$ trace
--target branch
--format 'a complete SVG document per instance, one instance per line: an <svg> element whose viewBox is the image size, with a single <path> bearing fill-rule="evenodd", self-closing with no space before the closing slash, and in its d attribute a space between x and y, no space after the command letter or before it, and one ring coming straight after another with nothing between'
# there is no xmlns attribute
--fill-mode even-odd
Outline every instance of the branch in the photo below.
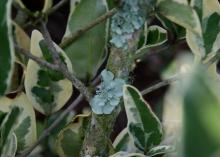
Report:
<svg viewBox="0 0 220 157"><path fill-rule="evenodd" d="M57 119L46 129L45 129L39 138L36 143L35 143L25 151L18 156L19 157L27 157L34 149L35 148L48 136L49 136L52 130L57 127L58 124L64 119L66 115L72 111L83 99L83 95L81 94L74 100L76 101L73 101L71 105L63 111Z"/></svg>
<svg viewBox="0 0 220 157"><path fill-rule="evenodd" d="M60 45L60 47L64 48L68 46L82 35L86 32L88 31L97 25L103 22L107 19L114 15L117 11L116 7L115 9L114 7L113 9L107 12L103 15L98 18L94 21L90 23L81 29L77 30L79 31L73 32L72 35L71 33L69 37L64 38L63 42Z"/></svg>
<svg viewBox="0 0 220 157"><path fill-rule="evenodd" d="M45 39L47 45L53 57L54 61L58 66L59 67L59 71L68 79L72 82L75 87L80 91L80 93L84 95L87 100L88 101L90 101L91 95L91 94L87 88L79 79L69 72L69 71L66 65L61 61L59 53L54 46L52 39L46 27L46 24L43 22L41 22L42 26L42 32Z"/></svg>
<svg viewBox="0 0 220 157"><path fill-rule="evenodd" d="M53 70L57 70L59 69L57 65L53 64L50 63L36 56L35 56L28 51L16 45L15 44L15 48L17 52L22 54L28 58L31 59L36 62L40 65L44 66Z"/></svg>
<svg viewBox="0 0 220 157"><path fill-rule="evenodd" d="M153 85L146 89L145 89L142 91L141 92L142 95L145 95L154 91L158 89L168 85L179 80L180 78L180 76L178 75L174 75L174 76L160 82Z"/></svg>

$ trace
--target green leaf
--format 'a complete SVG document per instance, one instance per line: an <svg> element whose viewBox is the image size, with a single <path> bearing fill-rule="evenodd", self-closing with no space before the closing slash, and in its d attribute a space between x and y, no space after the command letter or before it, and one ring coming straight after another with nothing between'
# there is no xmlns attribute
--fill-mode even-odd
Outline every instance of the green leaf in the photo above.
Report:
<svg viewBox="0 0 220 157"><path fill-rule="evenodd" d="M65 78L61 72L56 71L43 67L39 65L35 62L31 60L29 60L27 65L27 69L24 83L26 92L28 98L32 103L35 109L44 114L48 115L53 113L61 109L72 95L72 90L73 90L71 81ZM36 30L33 30L31 38L31 53L37 57L46 59L48 62L52 62L52 57L50 52L47 46L41 33ZM54 45L57 51L60 52L60 59L66 64L68 69L71 74L72 72L72 67L71 62L63 50L54 43Z"/></svg>
<svg viewBox="0 0 220 157"><path fill-rule="evenodd" d="M219 90L220 86L219 81L210 77L209 73L205 72L203 67L203 70L200 64L200 67L195 68L191 74L189 79L184 85L185 88L183 96L184 101L184 112L183 143L183 154L180 154L184 157L209 157L217 151L219 150L220 146L220 124L217 122L220 118L220 107ZM183 89L182 87L179 88Z"/></svg>
<svg viewBox="0 0 220 157"><path fill-rule="evenodd" d="M160 15L164 16L168 19L175 23L179 24L181 26L194 32L194 33L201 34L201 28L198 15L196 13L194 9L186 4L181 3L174 0L161 0L158 5L158 11Z"/></svg>
<svg viewBox="0 0 220 157"><path fill-rule="evenodd" d="M1 157L15 157L17 149L17 139L15 134L13 133L12 132L11 136L9 136L3 148L3 150L1 154Z"/></svg>
<svg viewBox="0 0 220 157"><path fill-rule="evenodd" d="M0 3L0 56L1 54L0 61L0 72L1 70L0 79L0 95L3 95L8 90L10 83L12 75L13 69L14 57L14 49L12 33L11 13L11 6L12 0L1 0Z"/></svg>
<svg viewBox="0 0 220 157"><path fill-rule="evenodd" d="M108 26L108 22L103 22L87 32L74 42L68 46L64 49L67 55L70 59L72 63L74 71L77 77L83 79L92 78L96 73L103 60L108 30L107 31ZM77 4L71 4L71 12L68 23L66 33L64 39L65 41L65 37L68 37L69 33L73 33L73 32L77 31L86 25L87 25L102 15L107 11L107 4L105 0L82 0Z"/></svg>
<svg viewBox="0 0 220 157"><path fill-rule="evenodd" d="M82 144L84 139L85 133L89 119L90 113L88 114L77 115L70 124L67 125L59 134L57 138L56 145L57 149L56 149L59 156L64 157L72 157L73 155L76 156L80 156L80 152Z"/></svg>
<svg viewBox="0 0 220 157"><path fill-rule="evenodd" d="M149 153L148 151L147 156L152 157L160 155L170 153L175 151L173 150L175 150L173 146L165 146L161 145L163 146L157 146L149 150Z"/></svg>
<svg viewBox="0 0 220 157"><path fill-rule="evenodd" d="M162 130L162 126L159 120L153 112L148 104L142 97L140 93L135 87L129 85L125 85L124 88L123 97L127 116L128 120L128 125L129 133L134 140L135 145L141 150L143 151L147 151L154 146L159 144L161 142L163 134Z"/></svg>

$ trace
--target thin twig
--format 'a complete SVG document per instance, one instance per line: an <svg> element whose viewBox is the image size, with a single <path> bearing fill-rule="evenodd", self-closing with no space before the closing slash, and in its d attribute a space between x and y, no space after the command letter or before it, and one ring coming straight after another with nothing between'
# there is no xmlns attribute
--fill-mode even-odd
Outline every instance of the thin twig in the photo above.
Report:
<svg viewBox="0 0 220 157"><path fill-rule="evenodd" d="M47 43L48 49L49 49L53 59L54 63L60 65L62 64L62 61L61 61L59 52L57 51L54 45L54 43L48 31L46 24L42 21L41 22L42 29L42 33L45 39L46 45Z"/></svg>
<svg viewBox="0 0 220 157"><path fill-rule="evenodd" d="M153 85L146 89L145 89L142 91L141 92L142 95L145 95L154 91L158 89L168 85L179 80L180 76L181 75L175 75L172 77L167 79Z"/></svg>
<svg viewBox="0 0 220 157"><path fill-rule="evenodd" d="M88 102L91 98L91 94L87 88L79 79L69 72L69 71L66 65L62 62L60 58L59 53L54 46L52 39L46 27L46 25L43 21L42 23L42 32L44 37L49 50L50 50L51 53L55 62L55 63L59 65L59 70L66 78L70 80L73 84L80 92L80 93L84 95Z"/></svg>
<svg viewBox="0 0 220 157"><path fill-rule="evenodd" d="M24 49L19 47L20 46L15 45L15 48L17 52L22 54L28 58L29 58L36 62L40 65L44 66L53 70L58 70L59 68L57 65L53 64L50 63L32 54L28 51Z"/></svg>
<svg viewBox="0 0 220 157"><path fill-rule="evenodd" d="M35 143L24 152L19 155L18 157L27 157L34 149L35 148L48 136L49 136L52 130L57 127L58 124L64 119L66 115L72 111L83 99L84 96L81 94L74 100L76 101L73 101L71 105L66 108L59 116L47 129L45 129L39 138L36 143Z"/></svg>
<svg viewBox="0 0 220 157"><path fill-rule="evenodd" d="M114 7L113 9L107 12L103 15L98 18L81 29L77 30L79 31L74 32L68 37L64 38L64 40L60 45L60 47L64 48L68 46L82 35L86 32L88 31L97 25L103 22L107 19L114 15L117 11L116 7L115 9Z"/></svg>
<svg viewBox="0 0 220 157"><path fill-rule="evenodd" d="M52 14L58 10L66 4L69 0L62 0L54 6L46 12L47 15L51 15Z"/></svg>

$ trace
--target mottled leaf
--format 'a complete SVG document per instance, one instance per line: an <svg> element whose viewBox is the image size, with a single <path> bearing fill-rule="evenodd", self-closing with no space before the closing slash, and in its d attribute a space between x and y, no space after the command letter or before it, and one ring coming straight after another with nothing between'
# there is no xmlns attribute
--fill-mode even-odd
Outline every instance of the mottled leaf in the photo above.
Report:
<svg viewBox="0 0 220 157"><path fill-rule="evenodd" d="M84 137L85 133L87 127L86 127L89 121L90 112L89 114L77 115L70 124L67 125L59 134L56 142L57 148L57 153L58 153L60 157L65 157L80 156L80 152Z"/></svg>
<svg viewBox="0 0 220 157"><path fill-rule="evenodd" d="M160 14L160 15L164 16L170 20L180 25L181 26L194 32L194 33L201 34L201 28L198 15L196 14L195 10L186 4L181 3L174 0L161 0L158 5L158 10Z"/></svg>
<svg viewBox="0 0 220 157"><path fill-rule="evenodd" d="M1 157L15 157L17 149L17 139L15 134L13 132L11 135L7 140L5 144L1 153Z"/></svg>
<svg viewBox="0 0 220 157"><path fill-rule="evenodd" d="M170 153L175 151L173 150L175 150L173 146L157 146L149 150L149 153L148 151L147 156L152 157L160 155Z"/></svg>
<svg viewBox="0 0 220 157"><path fill-rule="evenodd" d="M13 71L14 54L14 49L12 33L11 13L11 6L12 0L1 0L0 3L0 57L0 72L1 70L0 79L0 95L3 95L8 89L9 88L12 75Z"/></svg>
<svg viewBox="0 0 220 157"><path fill-rule="evenodd" d="M135 153L130 153L124 152L120 151L122 152L118 152L110 156L111 157L148 157L144 155L145 154Z"/></svg>
<svg viewBox="0 0 220 157"><path fill-rule="evenodd" d="M17 138L18 146L18 151L21 151L25 149L29 146L36 142L37 137L36 132L36 122L35 113L33 109L32 105L24 93L20 93L22 94L18 94L15 98L11 99L6 97L2 97L0 100L0 111L7 112L5 113L10 112L12 107L17 107L20 109L20 113L15 124L14 123L14 128L12 129L15 134Z"/></svg>
<svg viewBox="0 0 220 157"><path fill-rule="evenodd" d="M108 29L107 31L108 22L103 22L95 27L84 34L76 41L71 44L64 49L66 53L70 59L72 63L74 71L77 77L83 79L92 78L96 73L99 67L103 61L105 45L106 44ZM73 1L71 5L71 13L69 19L65 36L63 40L71 33L77 31L86 25L87 25L102 15L107 11L107 4L105 0L80 0L80 2Z"/></svg>
<svg viewBox="0 0 220 157"><path fill-rule="evenodd" d="M13 107L9 113L7 115L3 121L0 128L1 132L0 144L0 148L2 148L5 144L8 138L12 133L16 122L20 113L20 109L17 107Z"/></svg>
<svg viewBox="0 0 220 157"><path fill-rule="evenodd" d="M30 59L27 66L27 70L25 80L25 87L28 99L31 101L35 109L42 113L47 115L53 113L57 111L63 107L70 97L72 93L72 83L64 77L60 72L56 71L40 66L35 62ZM48 49L44 43L45 42L43 38L41 33L35 30L32 32L31 43L31 53L36 56L44 59L48 61L48 62L52 62L51 54ZM54 44L58 52L60 52L60 57L67 66L70 73L72 73L72 67L70 61L61 48Z"/></svg>
<svg viewBox="0 0 220 157"><path fill-rule="evenodd" d="M195 33L190 30L187 30L187 32L186 36L187 42L192 51L195 55L195 58L199 61L206 58L209 58L209 56L213 56L220 47L219 45L220 41L220 28L218 24L220 20L220 6L218 1L216 0L193 0L192 2L191 0L191 5L196 11L200 18L200 22L202 26L202 35L195 34Z"/></svg>
<svg viewBox="0 0 220 157"><path fill-rule="evenodd" d="M142 97L140 93L137 89L132 86L126 85L124 88L123 96L126 112L128 119L128 125L129 133L134 140L135 144L139 149L143 151L147 151L154 146L159 144L161 142L163 133L162 130L162 126L159 120L153 112L148 104Z"/></svg>
<svg viewBox="0 0 220 157"><path fill-rule="evenodd" d="M185 28L177 24L172 22L166 18L161 15L156 15L157 19L160 21L164 28L170 32L172 32L172 34L174 34L177 39L181 39L185 38L186 32Z"/></svg>
<svg viewBox="0 0 220 157"><path fill-rule="evenodd" d="M147 41L147 45L159 45L167 41L167 31L161 27L157 26L158 25L153 25L154 26L150 26L148 29Z"/></svg>
<svg viewBox="0 0 220 157"><path fill-rule="evenodd" d="M135 59L140 58L146 54L150 51L152 51L152 49L157 48L159 46L164 46L161 44L164 44L167 40L168 36L167 38L167 31L161 27L154 25L147 28L147 30L145 42L146 44L139 48L135 53Z"/></svg>
<svg viewBox="0 0 220 157"><path fill-rule="evenodd" d="M113 145L115 149L116 152L122 151L131 153L132 152L136 152L137 148L135 147L133 139L129 136L128 130L126 127L125 129L121 131L114 141Z"/></svg>

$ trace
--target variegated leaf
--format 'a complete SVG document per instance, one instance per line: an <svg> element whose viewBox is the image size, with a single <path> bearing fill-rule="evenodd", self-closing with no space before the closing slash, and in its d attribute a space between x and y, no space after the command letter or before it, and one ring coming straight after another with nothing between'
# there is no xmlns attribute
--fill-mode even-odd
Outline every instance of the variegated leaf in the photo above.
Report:
<svg viewBox="0 0 220 157"><path fill-rule="evenodd" d="M82 35L81 37L68 46L64 48L67 55L70 59L72 63L74 71L77 77L84 79L91 79L96 73L99 67L102 63L105 56L104 52L107 39L108 29L108 22L103 22ZM106 0L73 0L71 4L71 13L69 18L65 35L63 41L65 41L65 38L69 36L73 32L77 31L105 13L107 10L107 5Z"/></svg>
<svg viewBox="0 0 220 157"><path fill-rule="evenodd" d="M149 27L148 28L147 43L145 44L149 45L154 46L162 44L167 41L167 31L161 27L156 25L153 25Z"/></svg>
<svg viewBox="0 0 220 157"><path fill-rule="evenodd" d="M175 35L176 39L184 39L186 34L186 32L185 28L175 23L174 23L161 15L156 14L158 15L156 15L157 18L161 23L165 29Z"/></svg>
<svg viewBox="0 0 220 157"><path fill-rule="evenodd" d="M16 107L20 108L20 113L17 120L16 124L14 124L14 128L12 129L16 136L17 137L18 147L17 146L18 151L24 150L25 149L29 146L36 142L37 137L36 132L36 122L35 113L33 109L32 105L24 93L21 93L13 99L12 99L5 97L0 98L0 111L5 112L5 113L10 112L12 107Z"/></svg>
<svg viewBox="0 0 220 157"><path fill-rule="evenodd" d="M197 60L205 59L205 57L209 59L211 57L216 54L216 53L220 48L219 41L220 43L220 27L218 24L220 21L220 5L218 1L216 0L194 0L192 1L191 2L191 6L195 8L196 11L200 18L200 22L202 27L202 36L196 34L190 30L187 30L187 42L193 52L194 53Z"/></svg>
<svg viewBox="0 0 220 157"><path fill-rule="evenodd" d="M160 155L170 153L175 151L173 150L175 150L173 146L157 146L149 150L149 153L148 151L147 156L152 157Z"/></svg>
<svg viewBox="0 0 220 157"><path fill-rule="evenodd" d="M4 146L3 145L3 149L1 153L1 157L15 157L17 149L17 138L15 134L13 133L12 132L11 136L9 136Z"/></svg>
<svg viewBox="0 0 220 157"><path fill-rule="evenodd" d="M154 25L147 28L147 30L145 42L146 44L144 45L135 52L135 59L136 59L140 58L146 54L154 48L156 48L156 47L161 45L161 46L166 42L168 37L167 36L167 31L161 27Z"/></svg>
<svg viewBox="0 0 220 157"><path fill-rule="evenodd" d="M122 151L130 153L138 151L137 150L137 148L135 147L133 139L129 136L128 129L129 128L125 128L125 129L121 131L114 141L113 143L113 147L114 147L116 152Z"/></svg>
<svg viewBox="0 0 220 157"><path fill-rule="evenodd" d="M181 1L171 0L160 0L158 4L158 10L160 15L164 16L170 20L176 23L185 28L190 30L195 33L200 35L201 33L201 26L199 20L199 18L194 9L188 5L184 3L181 3Z"/></svg>
<svg viewBox="0 0 220 157"><path fill-rule="evenodd" d="M159 144L161 142L163 134L162 127L162 126L159 120L155 114L154 114L149 105L143 98L141 94L135 87L129 85L125 85L123 91L123 95L124 103L128 120L128 125L127 125L129 134L134 140L135 145L141 150L143 151L147 151L154 146Z"/></svg>
<svg viewBox="0 0 220 157"><path fill-rule="evenodd" d="M8 142L8 141L11 137L11 136L13 133L16 123L16 122L18 119L18 117L20 113L20 109L17 107L12 107L11 110L4 119L2 123L1 122L0 133L0 150L1 154L3 150L4 151L6 152L8 151L3 149L7 149L10 147L5 147Z"/></svg>
<svg viewBox="0 0 220 157"><path fill-rule="evenodd" d="M27 66L27 70L25 78L25 87L27 96L32 103L35 109L44 114L48 115L57 111L63 107L70 97L72 93L72 83L64 77L61 72L56 71L43 67L39 65L35 62L30 59ZM36 56L44 59L47 61L52 63L52 57L50 52L43 38L41 33L36 30L33 30L31 38L31 53ZM67 65L69 72L73 73L72 72L72 67L70 61L61 48L60 48L54 43L55 46L58 52L60 52L60 57L63 62Z"/></svg>
<svg viewBox="0 0 220 157"><path fill-rule="evenodd" d="M65 157L80 156L80 152L84 137L86 131L87 125L89 121L90 113L86 113L88 114L77 115L70 124L67 125L59 134L56 142L57 152L58 153L60 157Z"/></svg>
<svg viewBox="0 0 220 157"><path fill-rule="evenodd" d="M117 153L110 156L111 157L148 157L143 154L137 153L133 153L121 152L117 152Z"/></svg>
<svg viewBox="0 0 220 157"><path fill-rule="evenodd" d="M0 95L3 95L9 88L12 75L13 71L13 65L15 57L14 56L14 47L12 33L11 13L11 6L12 0L1 0L0 3L0 57L0 72L1 70L0 79Z"/></svg>

